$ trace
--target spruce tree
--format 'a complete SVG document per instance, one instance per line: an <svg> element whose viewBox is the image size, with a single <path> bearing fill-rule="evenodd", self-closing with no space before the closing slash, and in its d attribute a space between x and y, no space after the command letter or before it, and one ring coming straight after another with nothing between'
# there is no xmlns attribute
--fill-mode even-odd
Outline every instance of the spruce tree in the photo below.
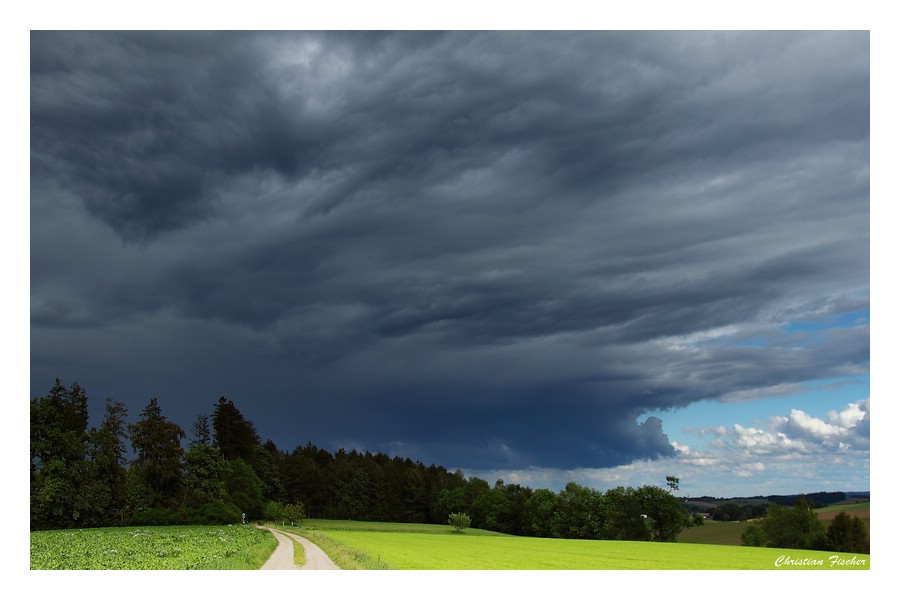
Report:
<svg viewBox="0 0 900 600"><path fill-rule="evenodd" d="M156 398L152 398L141 414L143 418L136 423L128 426L132 445L136 456L131 465L136 474L138 482L142 484L147 495L147 502L150 508L173 508L178 505L180 488L182 484L182 465L183 449L180 441L185 435L183 429L175 423L170 422L163 416Z"/></svg>
<svg viewBox="0 0 900 600"><path fill-rule="evenodd" d="M85 514L90 515L88 525L111 525L122 524L125 518L126 500L126 449L127 427L126 422L127 410L123 403L107 399L104 419L100 429L92 428L88 436L90 464L87 484L81 495L82 510Z"/></svg>

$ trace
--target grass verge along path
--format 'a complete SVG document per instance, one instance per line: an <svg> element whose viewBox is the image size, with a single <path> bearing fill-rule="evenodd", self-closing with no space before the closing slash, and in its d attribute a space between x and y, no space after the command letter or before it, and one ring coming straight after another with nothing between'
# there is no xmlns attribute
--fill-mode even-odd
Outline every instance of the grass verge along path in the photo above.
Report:
<svg viewBox="0 0 900 600"><path fill-rule="evenodd" d="M302 567L306 563L306 559L305 550L302 544L301 544L294 539L290 538L293 545L294 551L294 564L298 567Z"/></svg>
<svg viewBox="0 0 900 600"><path fill-rule="evenodd" d="M393 569L394 567L360 549L350 547L336 542L321 531L316 531L294 526L285 526L281 529L286 532L301 535L315 544L342 570L380 570Z"/></svg>

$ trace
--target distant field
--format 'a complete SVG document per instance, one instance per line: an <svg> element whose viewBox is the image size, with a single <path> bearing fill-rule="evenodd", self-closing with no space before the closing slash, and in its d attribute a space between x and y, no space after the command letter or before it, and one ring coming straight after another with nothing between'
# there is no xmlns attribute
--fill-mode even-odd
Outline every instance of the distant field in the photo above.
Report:
<svg viewBox="0 0 900 600"><path fill-rule="evenodd" d="M269 557L278 543L273 536L250 525L228 526L186 526L105 528L74 530L36 531L30 534L30 568L39 570L48 569L106 570L259 569Z"/></svg>
<svg viewBox="0 0 900 600"><path fill-rule="evenodd" d="M681 532L678 537L678 542L698 544L742 545L741 536L750 522L707 521L703 526L686 529ZM830 522L842 510L851 516L858 516L868 527L870 523L870 502L861 502L861 503L833 505L816 510L819 518L827 528Z"/></svg>
<svg viewBox="0 0 900 600"><path fill-rule="evenodd" d="M302 528L308 530L339 531L361 531L407 533L444 534L452 534L452 528L446 525L404 523L378 522L371 522L344 520L306 519ZM471 528L466 530L465 535L511 537L506 534L479 529Z"/></svg>
<svg viewBox="0 0 900 600"><path fill-rule="evenodd" d="M741 536L750 522L724 521L707 521L704 525L683 530L678 536L677 541L680 543L729 545L742 546Z"/></svg>
<svg viewBox="0 0 900 600"><path fill-rule="evenodd" d="M843 511L852 516L856 515L865 520L869 520L870 506L870 501L850 504L838 504L832 505L816 510L821 520L832 520L839 512Z"/></svg>
<svg viewBox="0 0 900 600"><path fill-rule="evenodd" d="M311 528L285 528L333 544L330 555L340 551L353 557L355 566L340 565L344 568L435 569L486 570L491 569L616 570L639 569L776 569L780 568L869 569L869 555L859 555L857 565L832 565L830 556L840 556L834 553L694 544L547 539L496 535L477 530L467 530L462 534L455 534L446 526L415 526L345 521L333 522L312 521L306 524ZM821 566L791 564L778 567L775 562L780 558L789 557L793 560L822 561ZM852 555L840 555L841 559L851 559Z"/></svg>
<svg viewBox="0 0 900 600"><path fill-rule="evenodd" d="M868 504L870 502L870 498L858 497L851 497L843 500L835 504L853 504L864 503Z"/></svg>

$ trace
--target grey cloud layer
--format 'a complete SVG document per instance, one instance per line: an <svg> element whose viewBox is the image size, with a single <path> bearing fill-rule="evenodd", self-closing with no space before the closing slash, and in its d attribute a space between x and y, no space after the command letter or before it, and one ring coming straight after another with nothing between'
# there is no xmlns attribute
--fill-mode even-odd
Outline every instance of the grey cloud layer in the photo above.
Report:
<svg viewBox="0 0 900 600"><path fill-rule="evenodd" d="M787 321L817 321L868 307L868 35L857 33L668 34L664 33L266 33L45 33L32 34L32 363L34 394L42 393L54 377L92 372L98 387L129 395L128 377L165 373L152 394L171 397L189 419L222 393L247 403L255 424L282 444L298 442L283 418L264 414L271 406L300 421L317 441L349 439L376 450L403 443L432 460L462 466L605 466L673 452L658 422L635 423L642 411L867 370L868 324L817 335L781 331ZM465 424L448 423L446 412L456 405L466 414Z"/></svg>

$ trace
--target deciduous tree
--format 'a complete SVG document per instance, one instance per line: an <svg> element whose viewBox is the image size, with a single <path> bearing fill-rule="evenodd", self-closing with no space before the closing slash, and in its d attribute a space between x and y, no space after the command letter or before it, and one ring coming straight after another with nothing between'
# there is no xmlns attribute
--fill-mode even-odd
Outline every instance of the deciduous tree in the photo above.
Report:
<svg viewBox="0 0 900 600"><path fill-rule="evenodd" d="M776 504L770 505L767 516L760 522L765 534L766 546L779 548L802 549L811 549L815 550L824 549L827 543L824 526L815 513L812 506L804 497L799 496L793 508L786 508Z"/></svg>
<svg viewBox="0 0 900 600"><path fill-rule="evenodd" d="M558 502L558 496L550 490L541 488L534 491L526 502L524 510L527 530L525 534L541 537L552 537L554 533L553 525L557 518Z"/></svg>
<svg viewBox="0 0 900 600"><path fill-rule="evenodd" d="M284 505L280 502L271 500L264 503L262 512L262 516L265 520L273 522L281 522L284 518Z"/></svg>
<svg viewBox="0 0 900 600"><path fill-rule="evenodd" d="M79 509L83 506L84 481L89 471L87 426L88 420L87 395L78 384L74 382L67 390L58 378L46 397L32 399L30 405L30 484L31 528L67 528L81 523L84 516Z"/></svg>
<svg viewBox="0 0 900 600"><path fill-rule="evenodd" d="M226 486L229 500L250 518L255 518L260 516L263 502L262 485L252 468L242 459L237 458L229 461L229 472L227 477Z"/></svg>
<svg viewBox="0 0 900 600"><path fill-rule="evenodd" d="M658 541L671 542L676 540L677 536L684 528L693 526L690 514L684 507L679 499L661 488L654 486L643 486L635 490L641 501L642 513L646 515L651 533L651 540Z"/></svg>
<svg viewBox="0 0 900 600"><path fill-rule="evenodd" d="M229 464L222 456L218 449L203 443L195 443L189 448L184 457L185 504L190 508L196 508L213 501L225 499L227 492L226 486L230 471Z"/></svg>
<svg viewBox="0 0 900 600"><path fill-rule="evenodd" d="M554 522L554 532L556 536L575 539L598 539L602 537L607 521L606 499L603 494L593 489L570 482L558 495L556 518Z"/></svg>
<svg viewBox="0 0 900 600"><path fill-rule="evenodd" d="M284 514L283 512L284 519L288 521L292 525L300 525L306 517L305 509L302 503L298 502L294 502L284 506Z"/></svg>
<svg viewBox="0 0 900 600"><path fill-rule="evenodd" d="M828 542L828 550L843 552L863 553L868 554L870 551L869 534L864 522L856 514L851 517L844 511L840 511L832 521L827 530L826 535Z"/></svg>
<svg viewBox="0 0 900 600"><path fill-rule="evenodd" d="M753 546L757 547L765 545L766 535L765 537L765 532L759 524L752 523L747 526L741 536L743 546Z"/></svg>
<svg viewBox="0 0 900 600"><path fill-rule="evenodd" d="M471 525L471 519L467 513L450 513L448 519L448 524L453 528L455 533L460 533Z"/></svg>
<svg viewBox="0 0 900 600"><path fill-rule="evenodd" d="M608 490L605 495L607 510L607 520L602 537L608 539L644 541L649 541L651 537L651 532L644 513L641 498L634 488L619 487Z"/></svg>
<svg viewBox="0 0 900 600"><path fill-rule="evenodd" d="M680 481L678 477L672 476L666 476L667 485L673 493L679 490L679 485Z"/></svg>

